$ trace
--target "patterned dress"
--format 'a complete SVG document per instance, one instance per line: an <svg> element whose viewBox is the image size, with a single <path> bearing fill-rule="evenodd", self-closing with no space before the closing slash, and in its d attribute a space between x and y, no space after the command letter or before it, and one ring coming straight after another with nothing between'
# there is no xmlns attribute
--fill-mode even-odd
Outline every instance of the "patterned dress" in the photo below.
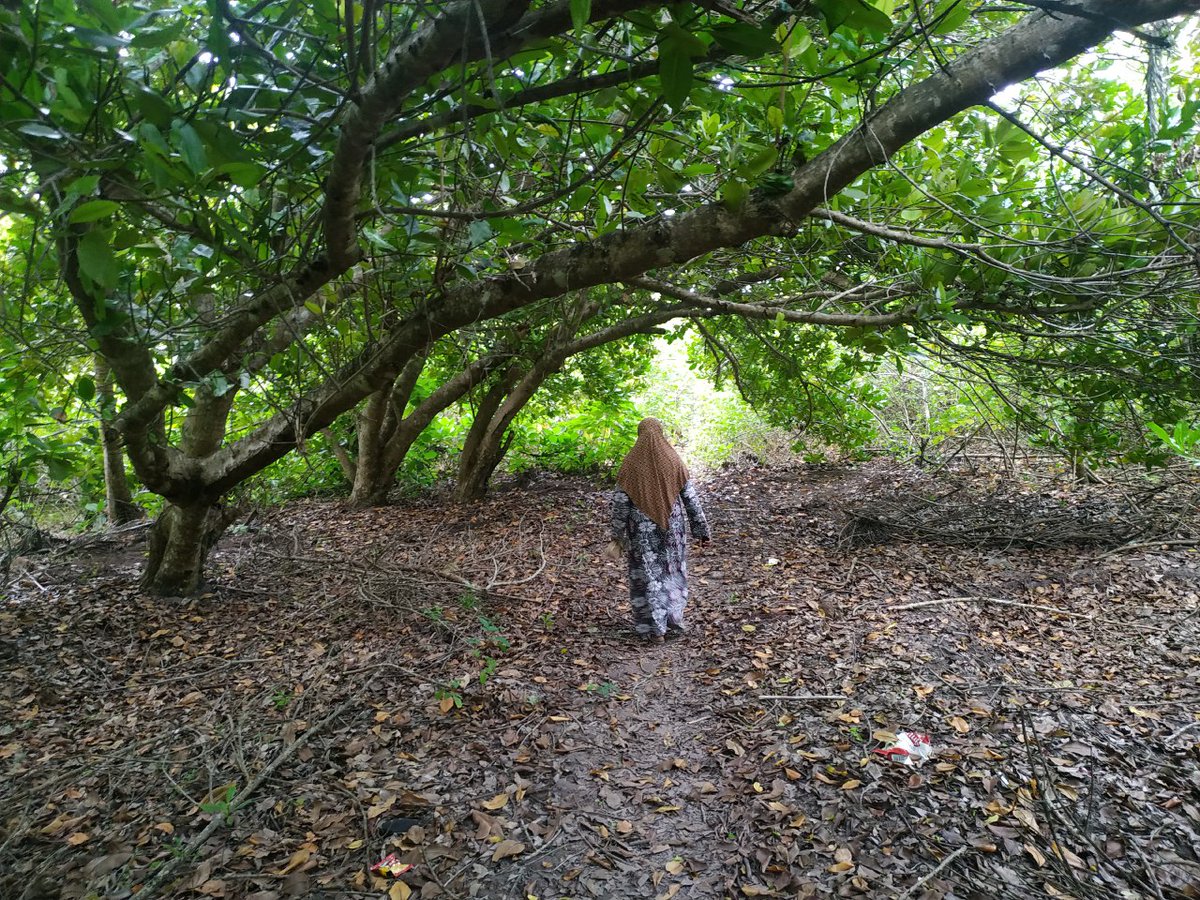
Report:
<svg viewBox="0 0 1200 900"><path fill-rule="evenodd" d="M693 536L708 541L710 532L699 498L692 484L689 480L684 486L671 512L669 528L665 531L634 505L624 490L617 488L614 493L612 511L612 536L626 550L629 569L630 594L635 630L640 637L679 635L685 630L684 611L688 596L686 564L686 532L689 521Z"/></svg>

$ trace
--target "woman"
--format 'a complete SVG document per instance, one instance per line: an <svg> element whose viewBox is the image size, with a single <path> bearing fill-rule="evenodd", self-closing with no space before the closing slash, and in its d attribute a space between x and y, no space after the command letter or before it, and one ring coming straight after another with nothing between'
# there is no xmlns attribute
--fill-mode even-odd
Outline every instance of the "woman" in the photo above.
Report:
<svg viewBox="0 0 1200 900"><path fill-rule="evenodd" d="M665 637L679 637L684 631L684 609L688 595L686 572L686 516L694 536L707 544L711 535L698 497L679 455L664 437L661 421L648 417L639 424L637 441L619 469L612 513L612 535L625 551L629 567L630 595L636 633L645 640L661 644Z"/></svg>

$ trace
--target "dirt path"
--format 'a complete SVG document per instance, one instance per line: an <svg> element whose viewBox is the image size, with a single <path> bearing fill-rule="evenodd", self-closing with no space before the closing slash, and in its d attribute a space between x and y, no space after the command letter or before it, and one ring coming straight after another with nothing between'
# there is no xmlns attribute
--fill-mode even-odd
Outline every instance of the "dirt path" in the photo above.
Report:
<svg viewBox="0 0 1200 900"><path fill-rule="evenodd" d="M709 483L706 506L719 538L691 561L690 635L678 643L646 647L627 637L622 571L598 560L606 511L603 493L582 481L547 480L519 493L499 493L468 513L426 503L353 514L330 502L294 504L272 516L265 529L228 540L214 560L218 583L210 595L183 604L158 602L135 591L136 546L98 545L40 563L0 613L0 645L8 675L0 690L0 897L129 898L164 865L175 879L168 896L276 897L685 898L848 896L1062 897L1195 896L1200 892L1200 656L1200 567L1187 549L1101 557L1097 552L953 548L918 542L839 546L845 507L917 475L881 467L746 471ZM931 734L938 756L915 771L872 754L890 734L907 728ZM369 864L391 851L415 867L398 880L371 877ZM239 805L240 791L283 754L281 764ZM232 803L240 807L201 844L197 836ZM991 597L899 610L910 603Z"/></svg>

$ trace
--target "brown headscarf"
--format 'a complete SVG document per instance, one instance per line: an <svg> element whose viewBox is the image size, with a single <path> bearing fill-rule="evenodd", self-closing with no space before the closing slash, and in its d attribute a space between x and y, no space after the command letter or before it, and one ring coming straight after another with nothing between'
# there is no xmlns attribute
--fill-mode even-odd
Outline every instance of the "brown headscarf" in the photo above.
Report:
<svg viewBox="0 0 1200 900"><path fill-rule="evenodd" d="M671 511L689 477L688 471L676 451L665 438L662 423L654 418L646 418L639 423L637 440L623 462L617 477L617 483L639 510L665 530L668 528Z"/></svg>

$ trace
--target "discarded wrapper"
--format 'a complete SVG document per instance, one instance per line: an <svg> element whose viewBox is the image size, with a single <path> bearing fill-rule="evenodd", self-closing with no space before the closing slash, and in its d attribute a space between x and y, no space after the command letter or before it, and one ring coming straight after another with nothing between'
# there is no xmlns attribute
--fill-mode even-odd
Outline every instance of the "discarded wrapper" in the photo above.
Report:
<svg viewBox="0 0 1200 900"><path fill-rule="evenodd" d="M874 753L903 763L910 766L918 766L933 755L932 745L929 735L910 731L902 731L897 734L895 742L883 748L874 749Z"/></svg>
<svg viewBox="0 0 1200 900"><path fill-rule="evenodd" d="M409 871L414 867L410 864L402 864L394 853L388 855L373 865L370 871L376 875L388 877L397 877Z"/></svg>

